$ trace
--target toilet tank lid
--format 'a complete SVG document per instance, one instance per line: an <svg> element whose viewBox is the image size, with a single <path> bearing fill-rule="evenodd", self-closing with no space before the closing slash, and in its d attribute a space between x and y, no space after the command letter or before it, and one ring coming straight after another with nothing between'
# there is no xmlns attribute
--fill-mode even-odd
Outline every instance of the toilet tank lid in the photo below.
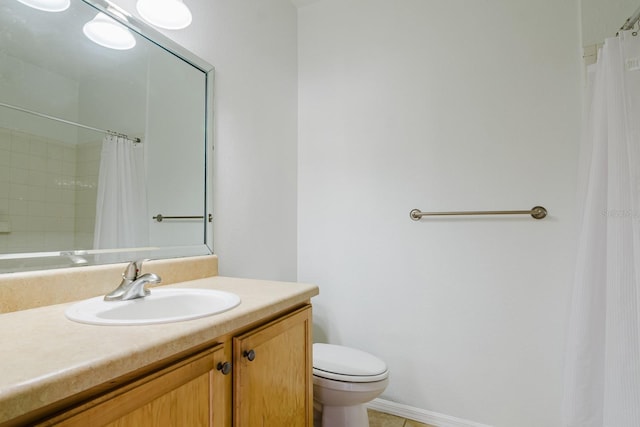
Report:
<svg viewBox="0 0 640 427"><path fill-rule="evenodd" d="M384 361L366 352L352 348L336 345L320 343L313 343L313 367L323 371L337 374L353 376L372 376L381 374L387 371L387 367Z"/></svg>

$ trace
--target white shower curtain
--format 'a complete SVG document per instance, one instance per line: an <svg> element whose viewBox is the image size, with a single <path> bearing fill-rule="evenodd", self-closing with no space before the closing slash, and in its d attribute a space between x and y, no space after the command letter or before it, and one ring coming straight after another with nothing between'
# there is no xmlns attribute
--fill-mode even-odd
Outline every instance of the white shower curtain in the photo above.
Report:
<svg viewBox="0 0 640 427"><path fill-rule="evenodd" d="M581 149L580 233L568 336L564 409L564 427L640 427L640 37L624 31L618 37L606 40L594 69L590 70L590 102Z"/></svg>
<svg viewBox="0 0 640 427"><path fill-rule="evenodd" d="M94 234L94 248L99 249L147 247L149 238L144 153L142 145L122 137L108 134L103 140L99 173Z"/></svg>

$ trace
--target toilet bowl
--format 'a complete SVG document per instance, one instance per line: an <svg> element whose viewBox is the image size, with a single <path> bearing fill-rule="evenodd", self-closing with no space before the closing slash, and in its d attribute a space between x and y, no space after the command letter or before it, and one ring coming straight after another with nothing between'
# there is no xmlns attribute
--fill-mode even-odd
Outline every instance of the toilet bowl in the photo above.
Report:
<svg viewBox="0 0 640 427"><path fill-rule="evenodd" d="M380 395L388 385L388 372L386 364L378 358L368 353L348 347L328 344L314 343L313 348L313 367L314 419L322 418L321 427L368 427L369 423L365 404Z"/></svg>

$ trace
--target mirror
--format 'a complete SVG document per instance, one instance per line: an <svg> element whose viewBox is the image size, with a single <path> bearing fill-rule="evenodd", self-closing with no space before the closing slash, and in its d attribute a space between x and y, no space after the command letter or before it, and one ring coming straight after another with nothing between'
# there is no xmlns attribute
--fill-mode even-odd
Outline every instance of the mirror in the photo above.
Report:
<svg viewBox="0 0 640 427"><path fill-rule="evenodd" d="M7 0L0 5L0 272L99 264L143 258L160 258L211 254L211 203L206 195L211 186L211 170L206 165L212 150L211 131L213 68L156 31L103 0L72 0L69 8L61 12L47 12L30 7L17 0ZM86 38L82 28L102 11L117 25L125 24L136 45L126 50L107 48Z"/></svg>

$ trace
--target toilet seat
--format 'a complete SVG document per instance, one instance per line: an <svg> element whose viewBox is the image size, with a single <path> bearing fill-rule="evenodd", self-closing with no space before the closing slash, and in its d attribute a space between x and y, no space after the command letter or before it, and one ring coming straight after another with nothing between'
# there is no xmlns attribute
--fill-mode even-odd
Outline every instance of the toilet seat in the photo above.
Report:
<svg viewBox="0 0 640 427"><path fill-rule="evenodd" d="M361 383L382 381L388 377L388 372L386 364L378 358L366 352L343 346L319 343L313 343L313 375L327 379L345 382Z"/></svg>

